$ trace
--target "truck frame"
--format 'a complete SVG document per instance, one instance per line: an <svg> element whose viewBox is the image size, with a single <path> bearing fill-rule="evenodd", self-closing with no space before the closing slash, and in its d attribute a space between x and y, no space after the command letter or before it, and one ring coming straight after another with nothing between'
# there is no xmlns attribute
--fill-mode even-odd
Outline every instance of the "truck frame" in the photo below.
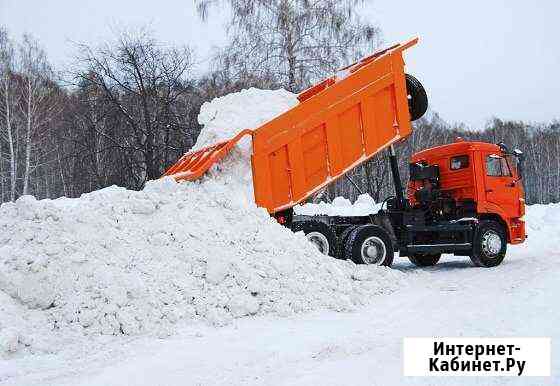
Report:
<svg viewBox="0 0 560 386"><path fill-rule="evenodd" d="M508 245L525 241L524 196L521 180L522 151L511 151L504 145L458 140L454 143L425 150L414 154L409 164L410 178L405 191L402 184L394 145L412 135L412 121L420 118L426 112L428 104L426 92L418 80L404 71L403 51L419 41L415 38L403 44L397 44L356 62L298 95L300 104L253 130L245 129L230 140L186 154L164 174L179 181L198 179L214 164L224 157L241 138L247 135L252 136L252 164L253 184L256 204L266 209L280 223L296 232L303 231L322 253L342 259L350 259L357 263L390 266L397 251L418 266L436 265L443 253L469 256L476 266L491 267L501 264ZM350 217L328 216L294 216L293 208L383 150L389 151L389 160L395 195L386 199L382 210L369 216Z"/></svg>

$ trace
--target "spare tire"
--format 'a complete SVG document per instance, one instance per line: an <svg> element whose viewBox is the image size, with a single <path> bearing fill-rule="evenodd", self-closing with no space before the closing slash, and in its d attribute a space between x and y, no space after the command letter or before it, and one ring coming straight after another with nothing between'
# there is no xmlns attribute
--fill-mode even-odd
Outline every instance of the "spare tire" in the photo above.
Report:
<svg viewBox="0 0 560 386"><path fill-rule="evenodd" d="M405 74L406 81L406 85L408 101L411 122L420 118L426 113L428 106L428 101L427 94L424 88L418 79L413 76L409 74Z"/></svg>

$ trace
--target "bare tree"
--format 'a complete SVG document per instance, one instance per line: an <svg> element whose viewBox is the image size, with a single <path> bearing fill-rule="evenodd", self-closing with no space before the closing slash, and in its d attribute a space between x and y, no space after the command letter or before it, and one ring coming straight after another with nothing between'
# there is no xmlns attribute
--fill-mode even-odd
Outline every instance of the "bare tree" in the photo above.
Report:
<svg viewBox="0 0 560 386"><path fill-rule="evenodd" d="M127 159L123 166L127 168L135 181L134 187L141 187L147 179L154 179L160 176L165 163L183 151L184 135L190 128L184 126L181 117L183 113L175 107L189 95L189 88L187 76L192 65L192 55L187 47L166 47L155 40L149 31L144 29L136 32L120 32L115 43L96 48L80 45L81 53L77 63L79 67L75 78L83 84L92 86L102 99L107 102L116 110L123 122L121 133L107 133L95 126L99 138L103 137L105 142L123 151Z"/></svg>
<svg viewBox="0 0 560 386"><path fill-rule="evenodd" d="M216 67L227 70L233 79L245 79L249 81L262 80L265 87L280 85L294 92L302 89L353 60L363 55L364 51L371 51L378 43L380 31L377 27L363 21L356 12L356 8L363 0L348 0L344 1L328 0L197 0L198 9L202 18L206 18L212 5L223 3L229 4L232 16L228 25L230 39L229 43L215 58Z"/></svg>
<svg viewBox="0 0 560 386"><path fill-rule="evenodd" d="M2 103L0 109L0 113L2 116L2 124L1 138L7 142L9 151L8 157L9 163L9 178L10 182L9 189L9 200L14 202L16 195L17 165L12 122L13 118L14 91L12 78L13 72L14 48L6 30L0 28L0 80L2 96ZM0 161L4 160L0 152Z"/></svg>
<svg viewBox="0 0 560 386"><path fill-rule="evenodd" d="M20 110L25 122L25 151L23 185L22 195L29 194L29 188L30 174L41 164L38 160L32 166L32 153L34 149L33 137L39 134L39 130L47 128L48 124L60 111L60 107L54 103L53 93L57 87L53 82L54 75L43 50L31 36L25 34L19 47L20 75L20 93L21 97Z"/></svg>

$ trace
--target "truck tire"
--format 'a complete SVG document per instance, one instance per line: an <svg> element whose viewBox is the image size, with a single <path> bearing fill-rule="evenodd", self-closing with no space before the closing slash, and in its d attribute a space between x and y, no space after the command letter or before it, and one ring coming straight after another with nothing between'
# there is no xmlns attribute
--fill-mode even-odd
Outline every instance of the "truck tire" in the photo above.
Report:
<svg viewBox="0 0 560 386"><path fill-rule="evenodd" d="M391 266L394 258L394 249L390 238L387 232L381 227L374 225L363 225L353 229L349 236L345 246L345 255L346 259L350 259L357 264L363 264L383 266Z"/></svg>
<svg viewBox="0 0 560 386"><path fill-rule="evenodd" d="M474 234L472 251L470 257L474 265L480 267L495 267L502 263L506 253L507 247L507 240L504 228L500 223L490 220L482 220L479 224Z"/></svg>
<svg viewBox="0 0 560 386"><path fill-rule="evenodd" d="M346 259L345 250L346 243L351 233L356 227L355 225L351 225L346 228L340 235L338 239L338 243L337 258L340 259L344 260Z"/></svg>
<svg viewBox="0 0 560 386"><path fill-rule="evenodd" d="M409 74L405 74L407 94L408 100L410 116L411 121L414 121L420 118L426 113L428 106L428 101L427 94L424 88L418 79L413 76Z"/></svg>
<svg viewBox="0 0 560 386"><path fill-rule="evenodd" d="M437 264L441 257L440 253L436 254L414 254L408 257L411 262L416 266L418 267L422 267L433 266Z"/></svg>
<svg viewBox="0 0 560 386"><path fill-rule="evenodd" d="M334 257L337 249L336 236L333 230L326 224L320 221L309 220L309 221L295 222L292 229L295 232L303 231L309 241L314 244L321 253Z"/></svg>

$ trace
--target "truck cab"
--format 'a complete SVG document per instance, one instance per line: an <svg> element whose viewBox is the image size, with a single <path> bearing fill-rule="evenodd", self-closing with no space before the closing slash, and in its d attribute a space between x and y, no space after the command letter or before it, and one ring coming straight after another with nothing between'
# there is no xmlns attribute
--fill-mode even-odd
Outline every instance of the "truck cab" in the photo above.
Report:
<svg viewBox="0 0 560 386"><path fill-rule="evenodd" d="M493 144L481 142L467 142L459 138L453 143L428 149L413 155L409 163L410 175L405 198L399 195L398 168L394 167L394 178L397 192L395 198L390 201L386 214L390 220L396 241L395 246L401 256L407 256L415 265L423 266L435 265L443 253L469 256L476 266L491 267L501 264L505 256L508 244L521 244L526 238L524 221L525 205L521 171L523 156L520 150L511 151L503 144Z"/></svg>
<svg viewBox="0 0 560 386"><path fill-rule="evenodd" d="M503 227L509 244L520 244L526 239L523 217L525 213L525 205L524 194L520 172L520 152L511 152L503 145L498 145L481 142L467 142L459 139L454 143L436 147L415 153L411 159L411 165L419 164L437 166L439 173L439 190L443 196L451 198L455 205L456 211L453 216L472 216L477 218L496 221ZM419 194L425 187L426 180L418 179L410 178L407 195L412 207L417 207L421 204L418 199Z"/></svg>

